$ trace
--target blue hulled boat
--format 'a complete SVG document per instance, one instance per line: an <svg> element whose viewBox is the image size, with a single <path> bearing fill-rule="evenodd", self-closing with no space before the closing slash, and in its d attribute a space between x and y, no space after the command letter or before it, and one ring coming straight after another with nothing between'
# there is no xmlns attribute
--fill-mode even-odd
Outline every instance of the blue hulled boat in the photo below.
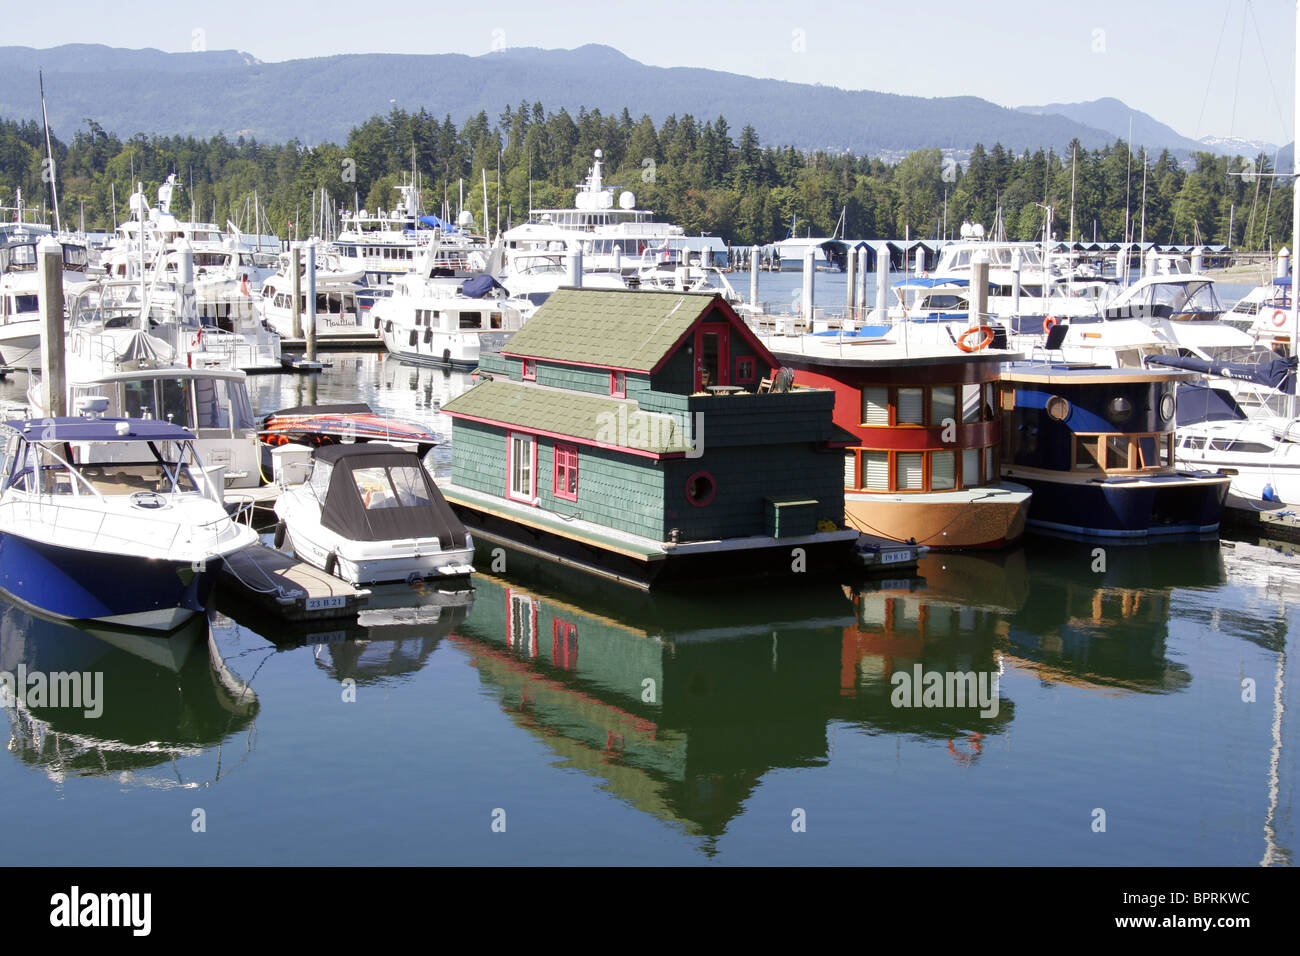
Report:
<svg viewBox="0 0 1300 956"><path fill-rule="evenodd" d="M222 558L257 541L254 530L231 520L222 503L221 490L204 470L194 451L194 435L177 425L152 419L109 419L94 417L11 421L0 424L4 452L0 467L0 588L19 601L56 617L168 632L204 609Z"/></svg>
<svg viewBox="0 0 1300 956"><path fill-rule="evenodd" d="M1002 370L1003 476L1030 487L1033 491L1028 518L1030 527L1079 535L1129 538L1160 534L1201 534L1217 532L1230 477L1215 473L1175 468L1174 443L1177 382L1194 377L1194 373L1136 368L1115 369L1064 364L1010 363Z"/></svg>

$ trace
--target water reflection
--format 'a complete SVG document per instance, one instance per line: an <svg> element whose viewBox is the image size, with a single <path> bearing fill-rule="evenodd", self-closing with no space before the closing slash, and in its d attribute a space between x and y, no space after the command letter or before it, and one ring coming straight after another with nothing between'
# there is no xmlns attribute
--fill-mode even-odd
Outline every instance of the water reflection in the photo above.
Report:
<svg viewBox="0 0 1300 956"><path fill-rule="evenodd" d="M355 618L338 618L299 623L287 623L232 595L222 593L221 602L225 626L219 629L224 647L238 643L238 627L262 635L282 650L311 647L316 666L336 681L353 680L357 685L380 684L417 672L426 664L441 641L465 621L474 604L475 591L467 586L445 586L420 581L414 585L399 584L370 586L372 594L366 606Z"/></svg>
<svg viewBox="0 0 1300 956"><path fill-rule="evenodd" d="M236 749L242 756L251 751L258 700L250 687L226 666L201 617L167 638L108 628L87 628L49 620L0 599L0 671L15 678L27 674L29 690L35 674L43 675L47 696L7 696L6 709L10 732L8 750L24 763L39 768L58 783L70 776L117 775L123 784L157 787L192 786L217 780L232 767L221 763L221 747L239 735L246 735ZM215 746L218 756L216 767L179 763L184 758L197 757ZM102 688L101 708L88 708L92 683ZM140 771L170 763L168 773L154 776ZM81 689L62 676L76 673L87 681ZM54 700L53 684L61 683L64 696Z"/></svg>
<svg viewBox="0 0 1300 956"><path fill-rule="evenodd" d="M1008 660L1036 674L1044 682L1120 691L1159 693L1181 690L1191 680L1186 667L1167 658L1174 589L1210 588L1226 581L1218 540L1196 540L1153 543L1143 547L1101 547L1095 544L1053 539L1050 545L1038 541L1027 569L1028 599L1023 609L1008 621ZM933 559L927 559L927 573L936 578L947 572L935 571Z"/></svg>
<svg viewBox="0 0 1300 956"><path fill-rule="evenodd" d="M1121 692L1170 692L1186 687L1189 672L1165 654L1173 588L1211 586L1224 580L1216 545L1116 552L1102 572L1079 571L1078 560L1092 556L1055 543L1027 559L1023 549L995 555L950 554L925 558L914 577L839 587L822 585L717 595L704 600L672 595L634 595L534 564L505 578L480 573L474 613L449 640L460 646L513 723L544 741L562 763L600 778L602 787L630 804L704 838L708 852L769 769L818 766L829 760L828 727L838 723L868 735L899 735L932 743L941 759L976 766L991 738L1004 733L1016 716L1016 704L996 682L1010 668L1028 669L1044 681ZM993 707L972 692L965 698L900 697L898 687L931 673L986 679L993 685Z"/></svg>

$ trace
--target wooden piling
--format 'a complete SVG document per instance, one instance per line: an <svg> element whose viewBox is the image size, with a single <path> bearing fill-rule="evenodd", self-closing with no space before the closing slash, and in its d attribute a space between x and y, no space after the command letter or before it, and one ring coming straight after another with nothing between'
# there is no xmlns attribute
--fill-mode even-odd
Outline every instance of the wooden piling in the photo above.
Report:
<svg viewBox="0 0 1300 956"><path fill-rule="evenodd" d="M67 404L63 278L63 252L61 244L51 237L45 237L38 245L39 291L39 309L41 317L42 351L42 395L47 416L60 417L67 414Z"/></svg>

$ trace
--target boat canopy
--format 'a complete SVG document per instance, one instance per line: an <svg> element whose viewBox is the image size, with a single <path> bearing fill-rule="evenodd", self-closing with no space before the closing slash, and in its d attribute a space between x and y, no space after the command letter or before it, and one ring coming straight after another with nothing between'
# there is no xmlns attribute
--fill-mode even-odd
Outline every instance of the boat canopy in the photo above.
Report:
<svg viewBox="0 0 1300 956"><path fill-rule="evenodd" d="M315 450L310 484L322 503L320 524L348 539L359 541L403 540L413 538L438 538L443 549L466 547L466 530L438 490L417 454L383 443L330 445Z"/></svg>
<svg viewBox="0 0 1300 956"><path fill-rule="evenodd" d="M1297 362L1295 357L1287 358L1277 355L1259 363L1214 362L1191 356L1147 356L1146 363L1150 365L1185 369L1219 377L1251 382L1263 386L1280 390L1290 394L1295 393L1295 373Z"/></svg>
<svg viewBox="0 0 1300 956"><path fill-rule="evenodd" d="M31 420L12 420L4 423L30 442L57 442L150 441L193 441L195 436L186 429L167 421L156 419L90 419L82 417L57 417ZM116 427L123 422L129 426L127 431L119 432Z"/></svg>
<svg viewBox="0 0 1300 956"><path fill-rule="evenodd" d="M1248 417L1232 396L1224 390L1193 383L1179 383L1177 387L1177 399L1176 426L1181 427L1211 421L1237 421L1244 420Z"/></svg>
<svg viewBox="0 0 1300 956"><path fill-rule="evenodd" d="M495 289L505 290L504 286L490 275L485 273L474 277L464 282L461 287L461 294L469 298L478 299L487 295Z"/></svg>
<svg viewBox="0 0 1300 956"><path fill-rule="evenodd" d="M432 215L418 216L418 222L430 228L439 229L445 232L454 233L460 233L461 229L453 224L449 223L437 216Z"/></svg>

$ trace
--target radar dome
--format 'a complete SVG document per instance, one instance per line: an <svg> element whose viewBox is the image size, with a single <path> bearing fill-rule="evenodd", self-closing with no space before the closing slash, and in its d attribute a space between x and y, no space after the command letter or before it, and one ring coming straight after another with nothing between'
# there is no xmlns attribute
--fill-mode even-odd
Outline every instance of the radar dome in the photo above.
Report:
<svg viewBox="0 0 1300 956"><path fill-rule="evenodd" d="M457 224L462 227L472 227L474 224L474 218L472 213L468 210L463 210L459 215L457 219Z"/></svg>
<svg viewBox="0 0 1300 956"><path fill-rule="evenodd" d="M635 208L635 197L633 193L625 190L619 195L619 205L622 210L631 210Z"/></svg>
<svg viewBox="0 0 1300 956"><path fill-rule="evenodd" d="M598 160L603 159L603 151L600 149L596 149L594 152L594 158Z"/></svg>

